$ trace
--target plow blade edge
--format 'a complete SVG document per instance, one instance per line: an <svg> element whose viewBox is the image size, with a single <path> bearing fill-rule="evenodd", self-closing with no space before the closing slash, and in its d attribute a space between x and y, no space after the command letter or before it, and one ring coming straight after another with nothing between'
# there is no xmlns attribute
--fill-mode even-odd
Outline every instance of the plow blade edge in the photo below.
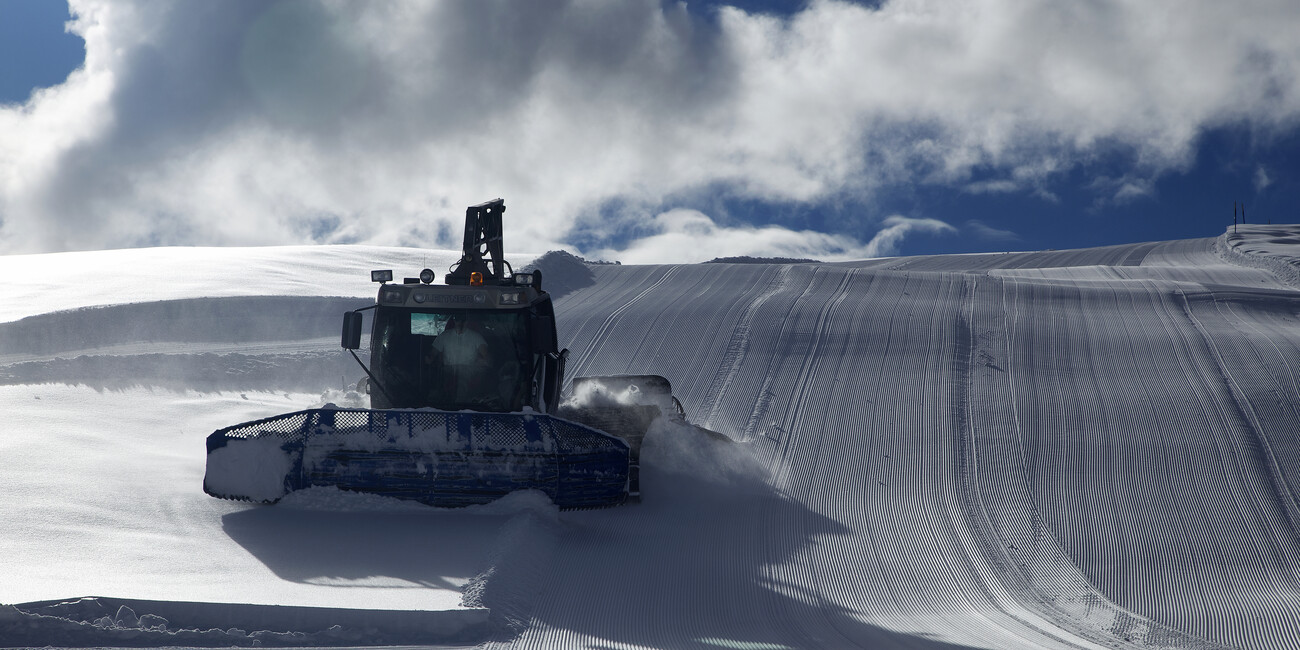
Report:
<svg viewBox="0 0 1300 650"><path fill-rule="evenodd" d="M328 408L296 412L221 429L208 436L204 490L212 496L272 504L290 492L318 485L413 500L443 508L487 503L513 491L529 489L544 491L559 508L588 508L618 505L628 498L629 444L615 437L568 420L540 413L479 413L421 410L387 410Z"/></svg>

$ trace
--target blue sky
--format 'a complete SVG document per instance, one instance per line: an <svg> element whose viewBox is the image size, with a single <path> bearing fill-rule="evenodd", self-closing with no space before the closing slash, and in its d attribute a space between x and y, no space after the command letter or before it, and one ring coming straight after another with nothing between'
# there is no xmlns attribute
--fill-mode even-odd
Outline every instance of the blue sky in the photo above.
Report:
<svg viewBox="0 0 1300 650"><path fill-rule="evenodd" d="M0 8L0 253L169 245L336 243L455 246L462 205L499 195L507 199L507 248L569 247L584 255L631 261L688 261L738 254L849 258L862 256L1066 248L1217 235L1231 224L1233 201L1243 201L1250 221L1296 221L1300 134L1300 49L1289 43L1300 30L1300 11L1287 2L1183 3L1170 15L1154 3L923 2L677 3L641 0L608 7L556 0L528 4L407 2L334 9L304 0L237 0L209 5L128 2L4 0Z"/></svg>
<svg viewBox="0 0 1300 650"><path fill-rule="evenodd" d="M53 86L63 82L71 71L82 64L85 57L84 42L80 37L66 32L63 25L71 18L66 2L46 0L6 0L0 4L0 103L25 102L34 88Z"/></svg>

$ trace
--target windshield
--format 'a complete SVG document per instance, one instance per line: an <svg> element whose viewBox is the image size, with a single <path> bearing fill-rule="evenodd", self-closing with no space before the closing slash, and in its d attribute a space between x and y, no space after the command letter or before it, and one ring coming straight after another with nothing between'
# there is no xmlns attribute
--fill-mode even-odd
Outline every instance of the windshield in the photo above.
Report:
<svg viewBox="0 0 1300 650"><path fill-rule="evenodd" d="M471 410L504 412L521 410L528 396L532 367L524 312L450 310L444 311L382 308L377 311L372 343L372 369L395 408L431 407L449 410Z"/></svg>

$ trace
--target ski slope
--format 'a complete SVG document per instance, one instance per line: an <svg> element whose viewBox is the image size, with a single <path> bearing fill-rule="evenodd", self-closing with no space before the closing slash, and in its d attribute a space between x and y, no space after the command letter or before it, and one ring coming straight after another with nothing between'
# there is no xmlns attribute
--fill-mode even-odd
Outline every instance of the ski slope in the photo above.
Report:
<svg viewBox="0 0 1300 650"><path fill-rule="evenodd" d="M447 265L453 253L372 248L166 249L96 253L0 258L0 402L9 418L0 443L0 603L17 603L96 595L158 603L182 601L318 607L339 613L340 628L263 617L263 645L290 645L295 630L319 645L391 642L377 616L370 628L342 614L371 608L445 614L449 640L498 648L1288 648L1300 646L1300 413L1300 226L1244 226L1221 237L1062 251L876 259L837 264L566 265L539 261L556 286L560 334L570 351L570 374L656 373L670 378L690 420L742 442L715 446L663 425L646 438L642 504L598 511L557 512L539 495L519 494L484 508L450 511L326 491L308 491L271 508L214 500L201 493L205 435L227 424L325 403L354 404L355 364L337 349L337 319L323 315L369 299L368 269L393 267L399 276ZM1 608L0 643L24 630L23 645L115 643L128 634L170 645L248 645L252 630L126 630L132 621L88 625Z"/></svg>

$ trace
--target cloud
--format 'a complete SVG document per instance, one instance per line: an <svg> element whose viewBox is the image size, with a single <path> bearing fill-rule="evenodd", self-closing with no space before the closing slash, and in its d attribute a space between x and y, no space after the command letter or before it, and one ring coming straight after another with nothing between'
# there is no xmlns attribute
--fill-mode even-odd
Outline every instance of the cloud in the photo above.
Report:
<svg viewBox="0 0 1300 650"><path fill-rule="evenodd" d="M1267 170L1264 166L1260 165L1256 169L1253 179L1253 184L1256 192L1261 192L1271 185L1273 181Z"/></svg>
<svg viewBox="0 0 1300 650"><path fill-rule="evenodd" d="M1132 173L1117 177L1102 175L1093 179L1087 186L1096 191L1097 199L1094 203L1094 209L1110 205L1120 205L1133 202L1143 198L1154 196L1156 192L1154 178Z"/></svg>
<svg viewBox="0 0 1300 650"><path fill-rule="evenodd" d="M999 242L1006 242L1019 241L1021 238L1018 234L1010 230L1000 229L989 225L981 220L972 219L965 222L962 229L969 232L979 239L986 241Z"/></svg>
<svg viewBox="0 0 1300 650"><path fill-rule="evenodd" d="M865 248L866 254L862 257L878 257L896 255L898 251L898 246L904 237L913 232L922 232L934 234L941 234L956 231L950 226L940 220L911 218L895 215L887 218L883 221L884 226L870 241Z"/></svg>
<svg viewBox="0 0 1300 650"><path fill-rule="evenodd" d="M347 242L456 247L462 207L500 195L508 200L507 235L513 247L537 250L568 245L574 232L618 231L621 222L710 190L757 202L866 205L881 188L941 186L976 192L1032 192L1051 199L1051 183L1118 150L1129 163L1091 186L1106 201L1146 197L1158 175L1190 165L1198 135L1217 125L1245 123L1263 133L1293 130L1300 115L1300 51L1292 44L1300 26L1300 6L1288 0L1260 0L1249 5L1210 3L895 0L874 8L829 0L815 0L791 16L758 15L724 7L706 16L657 0L416 1L369 3L245 0L217 3L72 0L73 31L86 39L87 63L63 84L37 93L26 105L0 107L0 253L172 244ZM860 241L891 241L901 224L876 217L854 220L857 230L816 239L742 228L714 230L726 256L763 243L866 252ZM672 218L651 223L651 238L698 222ZM635 207L611 214L603 205Z"/></svg>
<svg viewBox="0 0 1300 650"><path fill-rule="evenodd" d="M911 233L939 234L955 232L954 228L939 220L908 218L896 215L886 218L881 229L865 245L852 237L832 235L808 230L797 231L777 226L755 227L720 227L708 216L698 211L686 209L676 209L656 215L649 219L651 234L635 240L625 248L599 250L595 255L634 264L659 263L692 263L706 261L717 257L738 256L814 259L822 261L847 261L895 255L902 240Z"/></svg>

